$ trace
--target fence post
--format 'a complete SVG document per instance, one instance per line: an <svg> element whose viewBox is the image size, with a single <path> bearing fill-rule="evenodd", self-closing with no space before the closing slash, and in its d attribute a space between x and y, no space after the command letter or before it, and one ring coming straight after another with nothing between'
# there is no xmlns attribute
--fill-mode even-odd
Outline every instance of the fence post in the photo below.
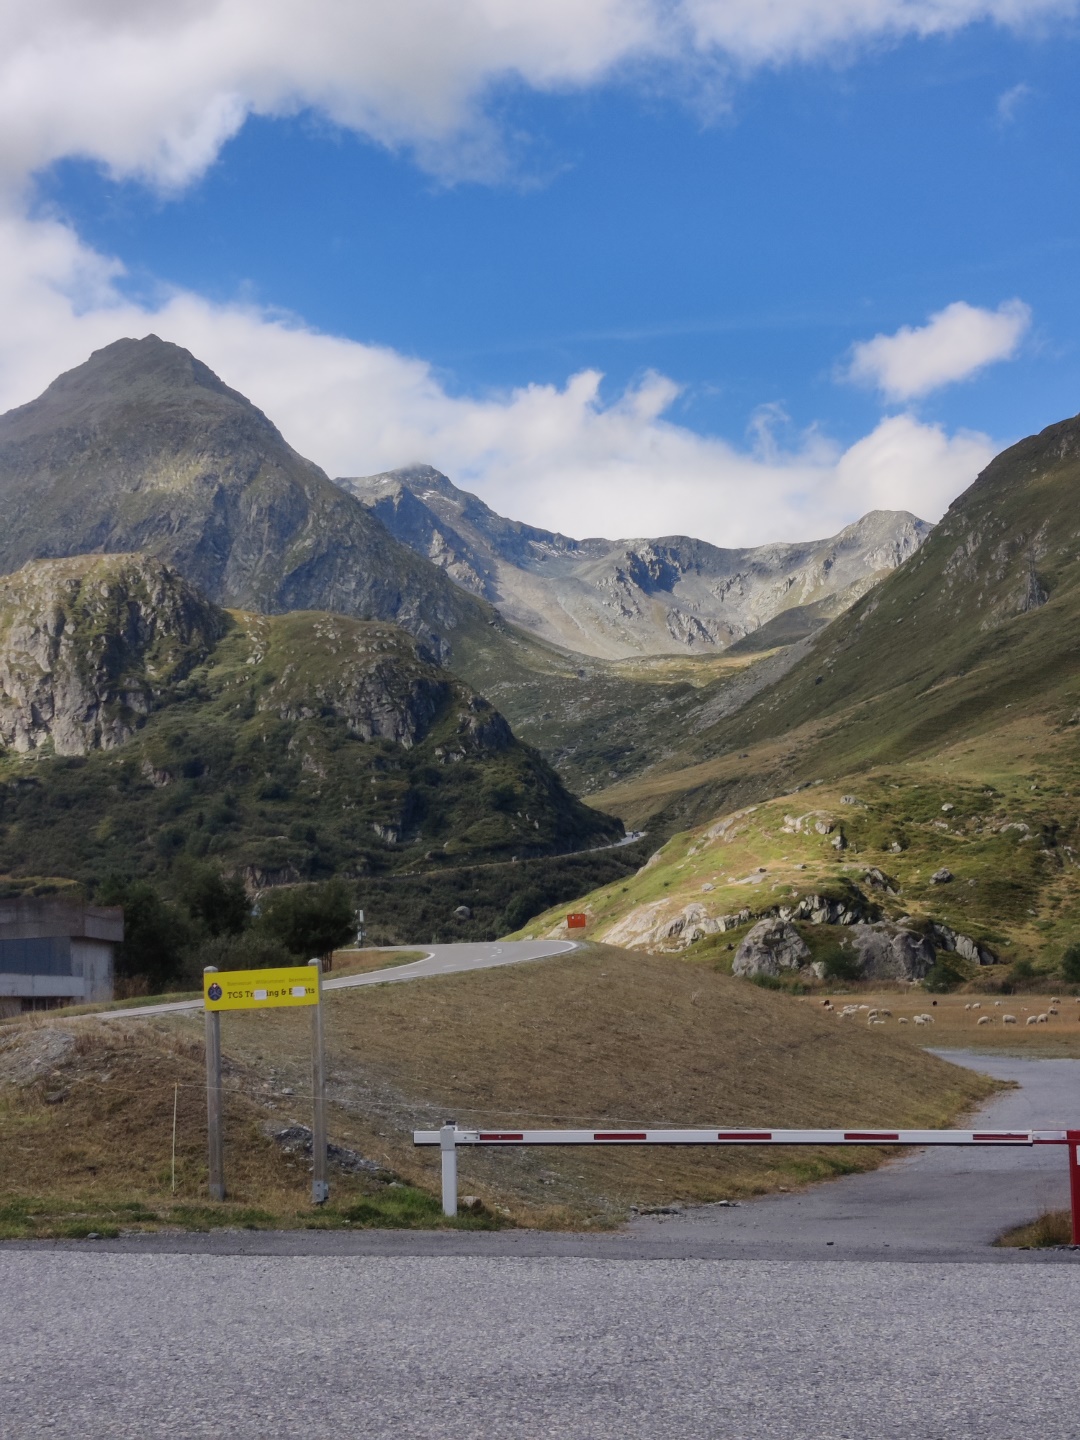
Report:
<svg viewBox="0 0 1080 1440"><path fill-rule="evenodd" d="M327 1143L325 1101L325 1077L321 971L321 958L309 960L309 966L314 967L318 1000L312 1011L312 1073L313 1095L313 1126L312 1139L313 1155L312 1202L318 1206L329 1199L329 1185L327 1179Z"/></svg>
<svg viewBox="0 0 1080 1440"><path fill-rule="evenodd" d="M442 1202L443 1214L449 1218L457 1215L457 1183L456 1122L448 1119L440 1129L442 1180Z"/></svg>
<svg viewBox="0 0 1080 1440"><path fill-rule="evenodd" d="M214 1200L223 1201L225 1197L223 1145L222 1069L221 1065L220 1012L205 1009L205 1041L207 1086L209 1193ZM216 973L218 967L208 966L204 970Z"/></svg>
<svg viewBox="0 0 1080 1440"><path fill-rule="evenodd" d="M1071 1232L1073 1245L1080 1245L1080 1154L1077 1149L1080 1144L1080 1130L1067 1130L1066 1134L1069 1163L1070 1194L1071 1206Z"/></svg>

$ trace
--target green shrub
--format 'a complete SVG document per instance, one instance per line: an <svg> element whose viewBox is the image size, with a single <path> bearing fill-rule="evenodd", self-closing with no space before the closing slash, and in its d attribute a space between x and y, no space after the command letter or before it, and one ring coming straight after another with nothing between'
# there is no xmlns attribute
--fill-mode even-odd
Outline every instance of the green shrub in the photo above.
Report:
<svg viewBox="0 0 1080 1440"><path fill-rule="evenodd" d="M824 972L826 979L853 982L861 978L861 972L857 955L851 951L838 946L830 948L817 957L823 965Z"/></svg>
<svg viewBox="0 0 1080 1440"><path fill-rule="evenodd" d="M339 947L354 936L356 903L353 888L342 880L335 879L324 883L283 888L271 891L263 898L255 925L257 933L277 941L295 958L313 958Z"/></svg>
<svg viewBox="0 0 1080 1440"><path fill-rule="evenodd" d="M939 954L936 961L923 981L926 990L936 993L942 993L953 989L965 981L966 977L950 954Z"/></svg>
<svg viewBox="0 0 1080 1440"><path fill-rule="evenodd" d="M1067 947L1063 955L1060 968L1063 978L1070 983L1080 983L1080 944L1074 944Z"/></svg>

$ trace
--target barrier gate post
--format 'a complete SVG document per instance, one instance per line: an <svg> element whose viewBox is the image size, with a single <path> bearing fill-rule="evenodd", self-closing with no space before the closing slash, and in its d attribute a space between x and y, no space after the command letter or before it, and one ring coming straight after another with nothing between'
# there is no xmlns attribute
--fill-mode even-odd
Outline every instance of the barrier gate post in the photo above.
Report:
<svg viewBox="0 0 1080 1440"><path fill-rule="evenodd" d="M1067 1130L1066 1134L1069 1163L1071 1212L1071 1235L1073 1245L1080 1245L1080 1130Z"/></svg>
<svg viewBox="0 0 1080 1440"><path fill-rule="evenodd" d="M457 1198L457 1129L455 1121L448 1119L440 1129L442 1200L443 1215L449 1217L456 1216L458 1207Z"/></svg>

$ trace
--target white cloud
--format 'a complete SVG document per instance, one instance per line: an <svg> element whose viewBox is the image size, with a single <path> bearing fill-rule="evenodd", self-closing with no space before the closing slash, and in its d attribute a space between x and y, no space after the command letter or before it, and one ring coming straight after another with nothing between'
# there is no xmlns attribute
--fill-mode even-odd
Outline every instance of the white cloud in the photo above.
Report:
<svg viewBox="0 0 1080 1440"><path fill-rule="evenodd" d="M335 475L369 473L417 461L434 463L505 514L574 535L653 535L684 532L725 545L827 535L871 508L908 508L933 521L991 457L994 447L986 435L949 435L906 414L885 419L867 436L846 450L813 431L786 449L775 436L784 415L773 406L755 416L747 449L694 432L667 418L679 387L664 375L650 375L609 404L600 399L600 375L586 370L560 386L535 385L477 398L450 396L429 364L394 351L322 334L252 308L217 306L189 292L173 291L152 308L133 304L114 289L119 267L87 250L64 225L0 218L0 410L31 399L59 372L82 362L91 351L123 335L141 336L151 330L190 349L269 414L293 445Z"/></svg>
<svg viewBox="0 0 1080 1440"><path fill-rule="evenodd" d="M1013 357L1031 321L1029 306L1016 299L1005 302L994 312L957 301L932 316L922 328L904 327L892 335L880 335L854 346L846 378L878 387L890 401L907 401L942 386L968 378L988 364Z"/></svg>
<svg viewBox="0 0 1080 1440"><path fill-rule="evenodd" d="M485 110L494 87L505 81L549 92L633 76L652 63L678 67L707 87L748 66L791 62L864 42L948 32L980 20L1014 26L1077 12L1080 0L397 0L392 4L332 0L176 0L151 6L144 0L8 0L0 16L0 408L29 399L60 371L120 335L156 331L188 346L275 418L291 441L334 474L367 471L428 459L511 515L577 533L684 531L729 544L830 532L871 506L908 507L933 520L992 452L986 436L949 436L908 416L892 417L846 452L814 432L789 449L775 439L775 414L759 414L747 449L696 434L668 418L678 387L664 376L650 375L611 404L600 401L598 375L585 371L561 387L537 385L479 398L453 398L424 361L305 329L255 309L214 305L191 293L164 290L157 304L135 305L116 288L121 267L89 250L62 222L26 218L31 176L57 159L78 155L160 186L181 188L204 171L249 114L283 115L307 108L390 147L410 147L425 165L448 174L497 174L502 161L498 131ZM1011 352L1028 319L1016 302L995 314L952 305L922 330L877 337L856 350L851 372L903 400Z"/></svg>
<svg viewBox="0 0 1080 1440"><path fill-rule="evenodd" d="M1021 106L1033 92L1030 86L1025 83L1018 83L1001 94L998 98L996 108L998 121L1004 126L1013 123Z"/></svg>
<svg viewBox="0 0 1080 1440"><path fill-rule="evenodd" d="M492 86L507 80L539 90L586 87L645 63L682 64L708 89L732 70L814 57L865 42L950 32L981 20L1014 26L1077 13L1078 0L394 0L393 4L351 0L172 0L166 4L134 0L10 0L0 8L0 179L10 185L61 157L83 156L167 187L182 185L202 172L250 113L281 116L308 107L388 146L411 145L426 165L455 174L498 170L499 140L483 109Z"/></svg>

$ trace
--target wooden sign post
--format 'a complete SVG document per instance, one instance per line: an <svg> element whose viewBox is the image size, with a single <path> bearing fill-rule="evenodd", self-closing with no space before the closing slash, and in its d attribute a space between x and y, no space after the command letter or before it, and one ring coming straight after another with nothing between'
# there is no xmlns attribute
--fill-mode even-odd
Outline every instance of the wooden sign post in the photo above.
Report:
<svg viewBox="0 0 1080 1440"><path fill-rule="evenodd" d="M209 1187L211 1198L224 1201L223 1110L221 1066L220 1011L307 1006L315 1007L312 1019L314 1112L313 1117L313 1203L322 1204L330 1197L326 1175L327 1157L320 960L314 958L307 966L222 972L211 966L204 969L204 995L207 1080Z"/></svg>

